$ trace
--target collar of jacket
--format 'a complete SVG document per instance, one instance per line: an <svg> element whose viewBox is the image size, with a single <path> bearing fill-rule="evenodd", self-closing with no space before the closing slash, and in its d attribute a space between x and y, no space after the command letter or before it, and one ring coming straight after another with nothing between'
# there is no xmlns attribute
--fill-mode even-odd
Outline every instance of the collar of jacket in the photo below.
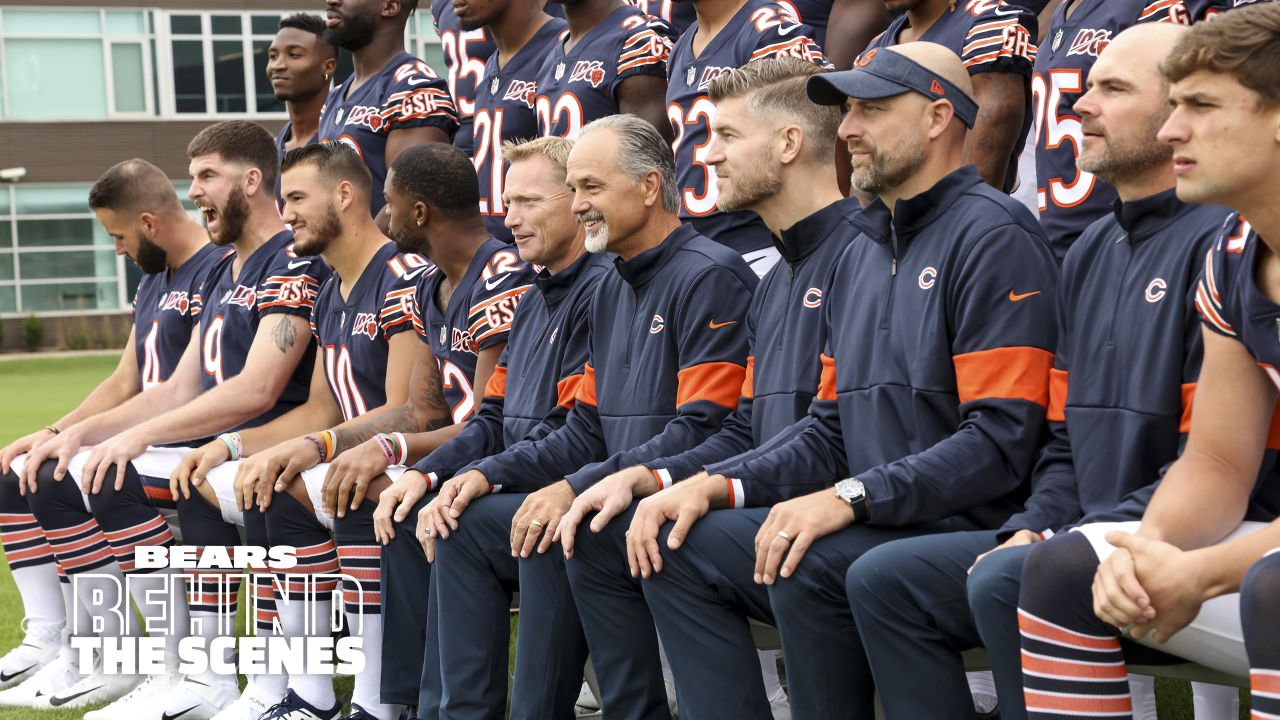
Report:
<svg viewBox="0 0 1280 720"><path fill-rule="evenodd" d="M1136 244L1156 235L1167 228L1187 205L1177 198L1175 190L1171 189L1133 201L1123 202L1118 199L1114 201L1113 212L1120 227L1125 231L1130 242Z"/></svg>
<svg viewBox="0 0 1280 720"><path fill-rule="evenodd" d="M583 273L585 268L598 259L595 254L584 252L576 261L559 273L551 274L547 268L543 267L536 276L534 282L539 289L543 299L549 309L554 309L570 292L577 280Z"/></svg>
<svg viewBox="0 0 1280 720"><path fill-rule="evenodd" d="M793 267L802 261L815 250L850 216L862 210L856 196L839 200L798 221L790 227L782 230L780 235L774 235L772 239L783 260Z"/></svg>
<svg viewBox="0 0 1280 720"><path fill-rule="evenodd" d="M687 242L697 235L697 231L687 223L682 223L657 246L643 252L626 261L619 257L614 259L614 264L621 277L634 288L640 287L650 281Z"/></svg>
<svg viewBox="0 0 1280 720"><path fill-rule="evenodd" d="M913 197L897 201L894 212L890 213L883 200L878 198L851 220L855 226L873 240L882 244L889 243L895 234L900 241L905 241L925 228L942 215L947 212L959 197L983 181L977 172L976 167L970 164L953 171L942 178L928 190Z"/></svg>

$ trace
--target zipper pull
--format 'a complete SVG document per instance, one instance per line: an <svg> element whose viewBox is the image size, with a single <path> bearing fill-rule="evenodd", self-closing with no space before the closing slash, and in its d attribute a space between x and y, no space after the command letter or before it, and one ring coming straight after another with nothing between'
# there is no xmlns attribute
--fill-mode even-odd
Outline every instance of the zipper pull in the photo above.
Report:
<svg viewBox="0 0 1280 720"><path fill-rule="evenodd" d="M894 257L891 261L891 277L896 277L897 267L897 261Z"/></svg>

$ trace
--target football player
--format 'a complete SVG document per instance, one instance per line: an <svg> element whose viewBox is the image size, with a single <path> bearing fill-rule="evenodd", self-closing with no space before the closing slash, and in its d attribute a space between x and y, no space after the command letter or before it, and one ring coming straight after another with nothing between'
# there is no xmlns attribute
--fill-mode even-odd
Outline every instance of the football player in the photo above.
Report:
<svg viewBox="0 0 1280 720"><path fill-rule="evenodd" d="M475 107L475 91L484 78L485 61L497 49L485 26L464 30L453 6L453 0L433 0L431 7L433 26L439 38L447 71L447 83L458 117L459 127L454 137L454 145L470 157L472 151L472 126Z"/></svg>
<svg viewBox="0 0 1280 720"><path fill-rule="evenodd" d="M330 79L337 65L337 50L322 39L325 29L325 22L313 14L298 13L281 19L279 29L268 50L267 76L276 98L284 103L290 118L277 134L276 139L281 159L287 151L316 141L320 114L330 88ZM276 196L279 203L283 205L277 176Z"/></svg>

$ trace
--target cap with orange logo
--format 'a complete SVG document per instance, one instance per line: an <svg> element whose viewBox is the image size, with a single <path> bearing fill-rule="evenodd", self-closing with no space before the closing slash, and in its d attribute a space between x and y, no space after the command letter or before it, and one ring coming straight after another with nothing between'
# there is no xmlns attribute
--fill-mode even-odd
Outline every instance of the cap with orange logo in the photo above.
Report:
<svg viewBox="0 0 1280 720"><path fill-rule="evenodd" d="M955 114L967 127L972 128L976 120L979 105L968 94L952 83L920 64L891 49L874 49L858 57L852 70L820 74L809 78L807 92L811 100L821 105L841 105L848 98L867 100L886 98L909 92L916 92L932 100L945 100L953 106Z"/></svg>

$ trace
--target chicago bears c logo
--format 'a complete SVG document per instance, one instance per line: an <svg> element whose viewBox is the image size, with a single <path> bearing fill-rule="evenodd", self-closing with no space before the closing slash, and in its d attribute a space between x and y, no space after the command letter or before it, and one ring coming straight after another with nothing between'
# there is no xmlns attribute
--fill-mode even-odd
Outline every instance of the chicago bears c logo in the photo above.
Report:
<svg viewBox="0 0 1280 720"><path fill-rule="evenodd" d="M933 287L935 284L938 271L932 267L926 267L921 272L918 278L918 284L921 289L927 290Z"/></svg>
<svg viewBox="0 0 1280 720"><path fill-rule="evenodd" d="M652 334L656 334L664 329L665 321L661 315L655 314L652 319L649 331Z"/></svg>
<svg viewBox="0 0 1280 720"><path fill-rule="evenodd" d="M803 298L803 306L806 308L817 308L821 306L823 293L820 289L811 287L806 292Z"/></svg>
<svg viewBox="0 0 1280 720"><path fill-rule="evenodd" d="M1152 303L1158 302L1165 297L1167 288L1166 281L1161 278L1155 278L1147 286L1145 292L1145 298L1147 302Z"/></svg>

